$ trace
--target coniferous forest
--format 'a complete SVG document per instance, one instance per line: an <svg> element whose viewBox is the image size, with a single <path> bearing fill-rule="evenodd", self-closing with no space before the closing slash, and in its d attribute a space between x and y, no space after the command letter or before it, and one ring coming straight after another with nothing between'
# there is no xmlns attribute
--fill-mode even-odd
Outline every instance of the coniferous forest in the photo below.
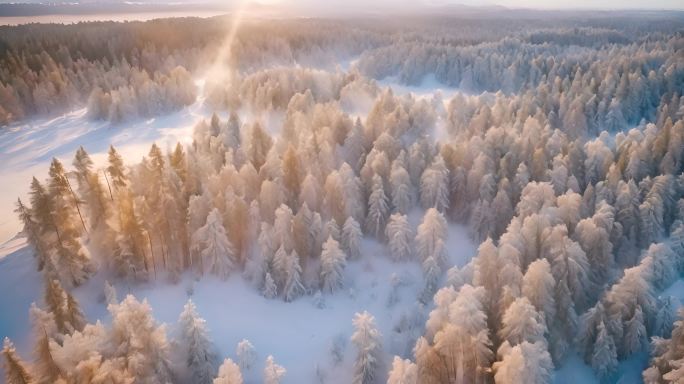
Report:
<svg viewBox="0 0 684 384"><path fill-rule="evenodd" d="M390 17L271 19L222 17L157 19L148 21L0 26L0 135L6 160L36 144L20 141L39 122L82 110L77 124L124 134L134 123L199 110L184 140L162 144L152 139L130 157L113 142L72 141L67 154L35 149L44 174L26 178L27 192L3 212L15 217L26 246L4 258L30 262L31 275L22 284L40 287L32 304L0 309L19 313L32 330L22 335L0 325L5 380L8 384L251 383L407 384L684 383L684 20L682 12L485 11L481 12Z"/></svg>

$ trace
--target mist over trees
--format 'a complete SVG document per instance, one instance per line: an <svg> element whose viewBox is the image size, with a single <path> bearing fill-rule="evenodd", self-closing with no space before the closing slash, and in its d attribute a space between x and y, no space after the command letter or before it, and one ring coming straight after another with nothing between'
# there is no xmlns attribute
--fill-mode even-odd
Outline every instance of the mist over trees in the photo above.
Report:
<svg viewBox="0 0 684 384"><path fill-rule="evenodd" d="M83 147L77 151L71 167L53 159L47 180L32 179L30 201L18 200L16 209L44 280L45 302L30 308L36 342L31 365L23 360L8 339L3 350L8 382L181 382L191 376L198 382L243 383L243 374L256 366L254 346L247 340L238 343L235 360L214 354L210 332L191 301L186 304L174 334L157 323L147 302L108 290L110 323L88 323L71 291L97 274L137 284L166 280L177 283L183 276L245 279L265 300L297 301L309 296L319 301L345 291L348 265L376 256L363 251L364 242L379 242L393 263L414 263L423 274L413 298L422 312L400 324L407 351L393 358L385 352L375 316L364 311L353 318L353 383L546 383L570 355L577 353L603 382L616 382L618 363L643 352L652 357L642 377L646 383L677 383L684 375L684 315L662 292L684 275L684 43L681 20L650 21L589 19L582 24L568 15L553 28L543 20L486 28L483 20L441 20L404 29L389 21L370 26L368 21L279 21L270 26L250 23L240 32L231 68L235 73L232 83L205 81L206 104L219 112L195 125L191 144L165 150L154 144L140 162L125 159L111 146L105 166L96 167ZM195 102L194 78L219 44L217 21L186 20L120 24L94 23L72 26L23 26L8 30L0 60L0 121L5 124L39 113L57 113L84 101L92 117L114 121L164 113ZM460 90L451 98L397 93L378 82L387 76L407 85L420 84L427 75ZM448 243L452 224L465 225L479 248L465 265L452 265ZM287 379L287 370L264 350L263 382L275 384ZM282 113L282 125L274 129L244 110ZM325 68L324 64L357 55L350 68ZM95 46L92 39L117 35L107 52ZM174 337L184 346L180 359L169 347ZM198 28L180 37L174 23Z"/></svg>

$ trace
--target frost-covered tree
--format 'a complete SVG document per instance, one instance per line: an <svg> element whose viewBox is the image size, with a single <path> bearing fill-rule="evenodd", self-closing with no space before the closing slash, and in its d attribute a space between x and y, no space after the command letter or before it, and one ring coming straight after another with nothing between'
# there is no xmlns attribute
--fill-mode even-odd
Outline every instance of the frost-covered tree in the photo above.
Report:
<svg viewBox="0 0 684 384"><path fill-rule="evenodd" d="M252 126L247 147L247 152L250 160L257 171L259 171L266 161L266 158L273 145L273 140L269 134L262 128L260 124L257 123Z"/></svg>
<svg viewBox="0 0 684 384"><path fill-rule="evenodd" d="M381 238L384 235L385 225L389 215L389 209L387 196L385 195L382 178L378 175L374 175L372 179L372 184L370 196L368 202L368 215L366 221L366 231L377 238Z"/></svg>
<svg viewBox="0 0 684 384"><path fill-rule="evenodd" d="M207 383L211 384L215 375L216 369L217 358L213 350L213 346L209 338L206 326L206 321L199 317L196 311L196 307L192 301L188 300L179 318L180 343L185 348L186 358L186 364L193 381L199 383Z"/></svg>
<svg viewBox="0 0 684 384"><path fill-rule="evenodd" d="M555 281L551 271L550 265L546 259L540 259L530 264L523 278L522 285L522 293L536 309L538 311L543 314L548 324L552 321L556 313L554 297Z"/></svg>
<svg viewBox="0 0 684 384"><path fill-rule="evenodd" d="M682 365L684 362L684 351L681 346L684 341L684 310L680 309L678 313L678 320L674 322L670 339L665 339L658 337L654 337L651 342L651 352L652 358L649 367L643 373L644 382L649 384L654 383L679 383L684 377L682 370Z"/></svg>
<svg viewBox="0 0 684 384"><path fill-rule="evenodd" d="M231 359L225 359L219 369L217 377L213 380L212 384L243 384L243 379L242 374L238 365L234 363Z"/></svg>
<svg viewBox="0 0 684 384"><path fill-rule="evenodd" d="M395 161L392 166L392 169L390 175L390 183L391 187L390 191L392 207L398 213L407 214L412 204L413 198L413 188L410 177L403 165Z"/></svg>
<svg viewBox="0 0 684 384"><path fill-rule="evenodd" d="M417 253L420 260L424 260L431 256L436 256L436 251L438 251L438 245L441 240L442 244L446 241L447 233L447 225L443 215L439 211L434 208L430 208L426 212L421 223L418 227L415 240ZM441 262L443 260L437 260Z"/></svg>
<svg viewBox="0 0 684 384"><path fill-rule="evenodd" d="M75 298L69 293L64 290L58 280L46 280L45 287L44 300L49 310L53 315L58 331L66 334L82 330L85 323L85 319Z"/></svg>
<svg viewBox="0 0 684 384"><path fill-rule="evenodd" d="M267 272L264 279L263 285L261 289L261 293L265 298L270 299L276 298L278 294L278 289L270 273L271 272Z"/></svg>
<svg viewBox="0 0 684 384"><path fill-rule="evenodd" d="M602 280L605 276L609 269L613 264L612 244L610 242L609 235L604 228L599 227L590 219L583 219L577 225L575 229L574 238L580 245L585 252L591 268L593 278L598 281Z"/></svg>
<svg viewBox="0 0 684 384"><path fill-rule="evenodd" d="M57 159L53 159L49 172L50 178L47 190L35 177L31 185L31 205L34 217L44 232L50 232L54 236L49 246L52 250L51 255L51 265L54 266L54 271L63 284L77 286L84 282L92 270L91 262L79 239L81 233L85 228L85 223L80 212L78 201L67 177L65 169Z"/></svg>
<svg viewBox="0 0 684 384"><path fill-rule="evenodd" d="M391 258L396 261L408 260L411 259L412 253L412 244L413 234L406 215L396 213L391 215L386 228L386 236L390 250Z"/></svg>
<svg viewBox="0 0 684 384"><path fill-rule="evenodd" d="M434 208L443 214L449 206L449 172L445 165L441 155L437 155L430 166L423 172L420 182L421 202L425 209Z"/></svg>
<svg viewBox="0 0 684 384"><path fill-rule="evenodd" d="M22 231L26 237L28 243L32 245L37 262L38 271L42 271L46 263L51 263L49 249L49 247L44 236L41 236L41 229L38 223L34 217L30 207L26 206L18 197L14 213L18 214L20 220L23 226Z"/></svg>
<svg viewBox="0 0 684 384"><path fill-rule="evenodd" d="M236 350L236 354L238 361L239 368L243 371L249 371L253 367L256 362L256 352L254 347L250 341L243 339L237 345Z"/></svg>
<svg viewBox="0 0 684 384"><path fill-rule="evenodd" d="M658 310L655 319L652 334L658 337L667 338L671 336L672 326L676 320L676 309L675 299L672 295L667 297L658 299Z"/></svg>
<svg viewBox="0 0 684 384"><path fill-rule="evenodd" d="M355 384L371 384L376 377L378 368L382 365L382 352L381 335L376 327L374 317L367 312L356 313L352 323L353 323L355 330L350 339L357 349L357 355L354 367L354 372L352 382Z"/></svg>
<svg viewBox="0 0 684 384"><path fill-rule="evenodd" d="M301 269L299 257L294 249L290 254L285 256L286 259L285 264L283 289L282 290L284 300L289 302L300 296L305 292L305 288L302 282L302 269Z"/></svg>
<svg viewBox="0 0 684 384"><path fill-rule="evenodd" d="M392 367L389 373L387 384L418 384L418 377L417 366L409 360L402 360L399 356L394 356Z"/></svg>
<svg viewBox="0 0 684 384"><path fill-rule="evenodd" d="M300 188L305 175L302 174L302 166L301 161L296 149L290 144L282 157L282 164L283 184L287 197L288 203L293 210L298 206L298 200L300 193Z"/></svg>
<svg viewBox="0 0 684 384"><path fill-rule="evenodd" d="M340 248L338 242L331 237L329 237L323 245L323 250L321 254L321 268L320 272L321 284L321 290L332 293L342 288L343 287L344 269L346 266L346 255Z"/></svg>
<svg viewBox="0 0 684 384"><path fill-rule="evenodd" d="M208 272L224 279L236 268L237 259L234 248L227 236L223 224L223 220L218 209L214 208L207 217L206 224L197 230L192 236L192 249L196 250L199 257L198 263L198 267L201 273Z"/></svg>
<svg viewBox="0 0 684 384"><path fill-rule="evenodd" d="M534 343L539 342L545 343L545 339L546 327L544 322L544 318L529 301L526 297L515 299L505 312L502 319L502 326L499 331L499 335L501 339L506 341L511 345L515 346L524 342Z"/></svg>
<svg viewBox="0 0 684 384"><path fill-rule="evenodd" d="M264 384L279 384L286 373L286 369L283 367L275 363L273 356L269 355L266 360L264 371Z"/></svg>
<svg viewBox="0 0 684 384"><path fill-rule="evenodd" d="M623 348L622 355L627 356L636 353L644 349L647 345L648 339L643 312L639 306L637 306L632 317L626 322L624 331Z"/></svg>
<svg viewBox="0 0 684 384"><path fill-rule="evenodd" d="M101 183L97 172L93 169L94 165L93 161L83 147L79 147L74 158L73 164L75 168L75 174L77 181L79 195L85 206L91 229L98 233L100 241L105 241L111 230L106 222L109 212L109 204L110 200L105 191L104 187ZM99 227L101 223L104 227Z"/></svg>
<svg viewBox="0 0 684 384"><path fill-rule="evenodd" d="M594 348L594 351L591 357L591 366L597 373L601 380L608 380L615 372L617 368L617 355L615 343L612 337L608 332L606 327L602 321L598 326L598 332Z"/></svg>
<svg viewBox="0 0 684 384"><path fill-rule="evenodd" d="M170 381L172 377L172 373L169 355L169 345L167 340L165 327L158 325L152 316L152 311L147 301L139 302L133 296L129 295L120 304L108 306L112 319L111 328L108 332L109 342L117 346L116 355L130 358L129 373L138 380L149 381L158 380L163 382Z"/></svg>
<svg viewBox="0 0 684 384"><path fill-rule="evenodd" d="M37 383L52 383L58 380L62 375L61 370L55 361L53 354L50 348L50 341L58 336L59 332L52 313L43 310L32 304L30 314L34 336L36 338L33 350L33 356L34 358L32 372Z"/></svg>
<svg viewBox="0 0 684 384"><path fill-rule="evenodd" d="M494 379L497 384L530 383L539 384L550 383L552 378L554 366L544 343L540 341L532 343L526 341L513 347L509 346L504 348L503 358L492 366L495 371Z"/></svg>
<svg viewBox="0 0 684 384"><path fill-rule="evenodd" d="M32 384L34 379L27 366L27 364L20 359L12 342L6 337L4 341L2 353L4 357L4 362L5 380L7 384Z"/></svg>
<svg viewBox="0 0 684 384"><path fill-rule="evenodd" d="M342 247L351 260L355 260L361 257L360 243L363 236L360 225L351 215L345 221L342 230L342 237L341 241Z"/></svg>
<svg viewBox="0 0 684 384"><path fill-rule="evenodd" d="M414 350L419 374L419 381L429 383L454 382L467 382L479 380L483 380L485 376L484 370L491 365L493 359L492 346L487 325L487 316L484 305L485 291L483 287L476 287L466 284L455 294L450 294L450 289L440 290L440 294L435 296L438 306L430 315L427 325L429 330L428 335L434 332L433 343L424 338L419 339Z"/></svg>

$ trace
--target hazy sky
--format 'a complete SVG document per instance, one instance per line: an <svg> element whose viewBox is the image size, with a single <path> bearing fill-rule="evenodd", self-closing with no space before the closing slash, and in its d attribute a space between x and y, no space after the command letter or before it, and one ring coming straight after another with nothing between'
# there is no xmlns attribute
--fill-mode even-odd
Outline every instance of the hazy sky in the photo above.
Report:
<svg viewBox="0 0 684 384"><path fill-rule="evenodd" d="M328 8L326 9L340 8L355 9L388 7L392 9L402 9L423 8L432 5L447 5L460 4L474 6L486 6L499 5L512 8L561 9L669 9L684 10L684 0L551 0L136 0L135 3L196 3L210 3L226 5L233 4L243 1L249 1L253 3L276 4L281 6L290 5L297 7ZM128 2L127 0L0 0L0 3L102 3Z"/></svg>
<svg viewBox="0 0 684 384"><path fill-rule="evenodd" d="M612 9L684 9L684 1L680 0L605 0L601 1L589 0L575 0L571 1L563 0L497 0L496 3L502 5L512 7L547 8L554 8L565 9L569 8Z"/></svg>
<svg viewBox="0 0 684 384"><path fill-rule="evenodd" d="M375 0L371 1L357 0L321 0L320 2L331 3L350 4L380 4L394 6L405 7L409 4L423 3L429 5L461 4L475 6L499 5L514 8L562 9L576 9L580 8L585 9L684 9L684 0L570 0L572 1L564 0L424 0L420 1L396 0ZM264 0L271 2L279 2L304 3L319 2L315 0Z"/></svg>

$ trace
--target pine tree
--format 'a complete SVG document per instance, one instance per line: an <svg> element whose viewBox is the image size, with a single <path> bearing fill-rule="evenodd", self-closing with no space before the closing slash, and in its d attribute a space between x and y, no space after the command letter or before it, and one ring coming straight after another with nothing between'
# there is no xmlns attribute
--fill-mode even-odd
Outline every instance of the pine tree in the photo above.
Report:
<svg viewBox="0 0 684 384"><path fill-rule="evenodd" d="M617 358L616 347L613 338L608 332L604 323L601 321L598 326L598 332L593 353L591 357L591 365L594 370L602 381L607 381L617 369Z"/></svg>
<svg viewBox="0 0 684 384"><path fill-rule="evenodd" d="M182 184L185 185L188 177L188 172L186 154L180 142L178 142L175 147L173 151L169 156L169 164L178 176L180 179Z"/></svg>
<svg viewBox="0 0 684 384"><path fill-rule="evenodd" d="M152 381L157 382L171 382L172 374L169 357L169 346L166 335L165 326L157 324L152 315L152 311L147 301L140 302L130 295L117 305L110 305L108 309L112 318L111 328L108 333L108 342L117 347L115 356L128 358L135 357L135 365L129 365L129 374L142 382Z"/></svg>
<svg viewBox="0 0 684 384"><path fill-rule="evenodd" d="M109 281L105 281L104 288L105 303L108 305L111 304L115 304L119 302L117 295L117 293L116 288L109 283Z"/></svg>
<svg viewBox="0 0 684 384"><path fill-rule="evenodd" d="M279 384L286 373L286 369L283 367L275 363L273 356L269 355L266 360L264 371L264 384Z"/></svg>
<svg viewBox="0 0 684 384"><path fill-rule="evenodd" d="M386 228L386 236L388 240L390 250L390 254L393 260L398 261L407 260L411 259L412 253L412 249L411 242L413 235L406 215L396 213L391 216Z"/></svg>
<svg viewBox="0 0 684 384"><path fill-rule="evenodd" d="M7 384L29 384L33 383L33 378L29 370L26 365L17 354L14 346L9 338L5 338L2 353L5 358L5 363L4 367L5 373L5 380Z"/></svg>
<svg viewBox="0 0 684 384"><path fill-rule="evenodd" d="M332 293L342 288L343 284L343 273L346 266L346 256L339 246L338 242L331 237L329 237L327 241L323 245L323 250L321 256L321 269L320 273L321 279L321 289Z"/></svg>
<svg viewBox="0 0 684 384"><path fill-rule="evenodd" d="M318 211L320 208L320 203L322 196L321 187L318 180L309 172L304 178L300 189L299 200L302 204L306 204L311 210Z"/></svg>
<svg viewBox="0 0 684 384"><path fill-rule="evenodd" d="M416 364L411 362L410 360L402 360L399 356L394 356L391 372L390 370L387 384L418 384L418 373Z"/></svg>
<svg viewBox="0 0 684 384"><path fill-rule="evenodd" d="M214 379L212 384L243 384L243 378L239 366L230 359L225 359L223 363L220 367L218 372L218 376Z"/></svg>
<svg viewBox="0 0 684 384"><path fill-rule="evenodd" d="M213 347L207 335L206 322L197 314L195 304L190 300L188 300L179 318L180 336L181 345L186 349L186 364L193 381L199 384L211 384L216 371L215 367L217 360L213 351Z"/></svg>
<svg viewBox="0 0 684 384"><path fill-rule="evenodd" d="M296 209L300 192L300 187L305 175L302 174L302 165L298 154L295 148L290 144L283 155L282 162L283 184L286 192L288 204L292 209Z"/></svg>
<svg viewBox="0 0 684 384"><path fill-rule="evenodd" d="M437 260L434 256L430 256L423 261L422 265L424 280L424 286L419 298L421 302L425 304L429 303L438 287L439 279L442 275L442 271Z"/></svg>
<svg viewBox="0 0 684 384"><path fill-rule="evenodd" d="M421 223L418 227L415 241L416 243L416 249L420 260L424 260L431 256L435 256L439 242L443 243L446 241L447 231L447 226L446 221L441 213L434 208L430 208L426 212Z"/></svg>
<svg viewBox="0 0 684 384"><path fill-rule="evenodd" d="M81 234L81 229L87 232L84 219L80 209L81 202L75 194L67 177L67 173L59 159L53 158L50 166L49 173L50 180L48 187L48 192L53 202L53 212L54 218L60 225L63 232L68 231L73 232L72 236L77 236ZM76 222L75 215L77 214L80 221L80 228Z"/></svg>
<svg viewBox="0 0 684 384"><path fill-rule="evenodd" d="M145 280L148 276L149 269L156 269L156 265L148 265L148 261L144 249L150 245L150 237L145 235L142 223L136 211L136 205L131 192L125 184L117 190L118 224L118 233L112 256L114 265L119 276Z"/></svg>
<svg viewBox="0 0 684 384"><path fill-rule="evenodd" d="M546 259L539 259L530 264L523 278L522 285L522 291L524 298L525 296L538 312L543 314L548 324L553 321L555 314L555 308L554 293L555 288L553 275L551 274L550 265Z"/></svg>
<svg viewBox="0 0 684 384"><path fill-rule="evenodd" d="M249 371L256 362L256 353L253 345L248 340L244 339L237 343L236 354L238 361L238 365L242 371Z"/></svg>
<svg viewBox="0 0 684 384"><path fill-rule="evenodd" d="M339 228L335 220L331 218L325 225L323 231L323 237L327 239L331 237L333 239L339 243L341 240L341 233Z"/></svg>
<svg viewBox="0 0 684 384"><path fill-rule="evenodd" d="M541 384L550 383L553 375L553 363L544 343L540 341L535 343L530 343L526 341L516 346L505 345L503 348L505 352L501 361L494 364L493 367L495 371L494 379L497 384L515 384L520 383Z"/></svg>
<svg viewBox="0 0 684 384"><path fill-rule="evenodd" d="M342 239L341 244L345 252L351 260L359 259L361 255L360 245L363 235L359 223L350 215L345 221L342 231Z"/></svg>
<svg viewBox="0 0 684 384"><path fill-rule="evenodd" d="M111 230L106 223L109 212L109 200L104 188L96 172L93 171L94 164L90 157L83 147L79 147L75 155L73 163L78 186L79 194L87 210L91 229L109 233ZM102 233L99 237L108 236L112 236L108 233ZM103 224L104 228L98 228L99 224Z"/></svg>
<svg viewBox="0 0 684 384"><path fill-rule="evenodd" d="M353 323L355 330L351 338L352 343L356 346L358 352L356 358L352 383L355 384L368 384L372 383L382 362L382 354L381 335L375 325L374 317L367 312L357 313L354 318Z"/></svg>
<svg viewBox="0 0 684 384"><path fill-rule="evenodd" d="M224 132L225 136L224 139L224 143L229 147L233 148L237 148L240 146L241 142L240 127L241 129L242 124L239 117L237 113L233 110L230 114L229 118L228 123Z"/></svg>
<svg viewBox="0 0 684 384"><path fill-rule="evenodd" d="M648 336L644 322L644 317L640 306L637 306L634 311L634 315L629 319L625 325L624 338L623 342L624 348L622 356L629 356L632 354L642 351L647 347L648 341Z"/></svg>
<svg viewBox="0 0 684 384"><path fill-rule="evenodd" d="M272 299L277 297L278 293L277 291L277 287L269 271L266 274L261 292L264 297L268 299Z"/></svg>
<svg viewBox="0 0 684 384"><path fill-rule="evenodd" d="M382 238L385 228L386 221L389 213L388 200L384 191L382 178L378 175L373 175L371 192L368 203L368 214L366 222L366 228L369 233L377 238Z"/></svg>
<svg viewBox="0 0 684 384"><path fill-rule="evenodd" d="M35 180L33 185L32 206L39 207L41 220L49 224L55 232L57 239L54 249L55 260L54 265L60 280L65 284L77 286L84 282L90 273L91 269L90 261L84 251L79 239L81 233L80 228L85 229L85 224L78 208L78 203L67 179L63 166L57 159L53 159L50 169L50 181L47 193ZM76 211L80 220L76 219Z"/></svg>
<svg viewBox="0 0 684 384"><path fill-rule="evenodd" d="M192 237L192 248L196 251L199 256L199 266L201 273L208 272L218 276L224 280L235 269L236 259L235 251L226 234L221 215L218 209L214 208L209 214L205 225L197 230Z"/></svg>
<svg viewBox="0 0 684 384"><path fill-rule="evenodd" d="M675 300L677 299L672 296L669 296L662 299L659 297L657 306L658 310L656 316L652 334L658 337L668 338L671 336L672 326L676 319Z"/></svg>
<svg viewBox="0 0 684 384"><path fill-rule="evenodd" d="M678 312L678 320L674 322L669 340L658 337L652 338L651 345L651 366L643 372L643 376L645 383L649 384L664 383L680 383L684 375L682 368L684 361L684 351L681 347L684 343L684 309L680 308Z"/></svg>
<svg viewBox="0 0 684 384"><path fill-rule="evenodd" d="M78 303L71 293L66 292L66 298L65 305L66 315L67 321L71 328L76 331L82 331L86 324L85 316L82 312Z"/></svg>
<svg viewBox="0 0 684 384"><path fill-rule="evenodd" d="M284 246L280 245L276 251L273 257L272 266L272 276L277 286L280 288L284 287L288 271L289 265L289 255Z"/></svg>
<svg viewBox="0 0 684 384"><path fill-rule="evenodd" d="M111 175L112 179L112 183L115 188L121 188L126 186L128 182L128 178L126 176L126 169L124 165L122 156L119 154L113 146L110 146L108 153L108 163L107 172Z"/></svg>
<svg viewBox="0 0 684 384"><path fill-rule="evenodd" d="M269 134L265 131L263 129L260 124L256 123L252 126L247 152L250 160L258 172L266 161L266 157L268 153L273 145L273 140Z"/></svg>
<svg viewBox="0 0 684 384"><path fill-rule="evenodd" d="M545 343L544 335L546 332L546 328L543 317L527 299L523 297L515 300L508 308L505 312L502 319L502 326L499 331L499 337L514 346L526 342L533 343L540 342Z"/></svg>
<svg viewBox="0 0 684 384"><path fill-rule="evenodd" d="M302 283L302 271L297 253L293 250L290 254L286 256L286 262L285 277L283 289L283 294L285 301L289 302L304 294L305 288Z"/></svg>
<svg viewBox="0 0 684 384"><path fill-rule="evenodd" d="M23 227L22 231L27 238L28 243L33 247L34 253L37 260L38 271L42 271L46 263L51 263L48 244L47 245L44 238L41 234L41 229L38 222L34 218L32 215L31 209L22 203L21 199L17 199L16 207L15 211L18 215ZM51 266L50 269L55 268Z"/></svg>
<svg viewBox="0 0 684 384"><path fill-rule="evenodd" d="M410 177L405 168L399 163L395 161L392 166L392 170L390 174L391 194L391 201L395 211L401 214L407 214L412 204L413 197L412 196L412 187Z"/></svg>
<svg viewBox="0 0 684 384"><path fill-rule="evenodd" d="M423 172L420 183L421 193L421 203L425 209L434 208L442 213L446 212L449 205L449 192L448 188L449 184L449 172L445 165L441 155L437 155L430 167Z"/></svg>
<svg viewBox="0 0 684 384"><path fill-rule="evenodd" d="M44 300L50 313L54 316L55 323L59 332L62 333L70 333L72 329L69 323L66 305L66 293L60 284L58 280L48 278L45 282L45 287Z"/></svg>
<svg viewBox="0 0 684 384"><path fill-rule="evenodd" d="M40 309L33 303L30 310L30 315L33 326L33 334L37 338L33 349L34 363L34 374L37 383L43 383L47 384L55 382L61 375L61 370L55 362L50 346L50 341L55 337L57 337L59 332L52 313Z"/></svg>

